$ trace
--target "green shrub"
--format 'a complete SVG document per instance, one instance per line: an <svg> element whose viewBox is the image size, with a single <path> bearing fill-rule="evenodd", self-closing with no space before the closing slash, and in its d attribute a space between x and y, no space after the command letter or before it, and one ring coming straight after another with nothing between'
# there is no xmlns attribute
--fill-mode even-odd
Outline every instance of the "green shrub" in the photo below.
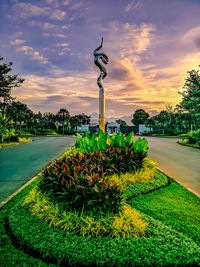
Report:
<svg viewBox="0 0 200 267"><path fill-rule="evenodd" d="M179 134L178 137L187 137L189 135L186 133L182 133L184 134Z"/></svg>
<svg viewBox="0 0 200 267"><path fill-rule="evenodd" d="M126 151L130 148L134 149L135 153L139 152L140 153L146 154L148 149L148 144L146 139L137 138L135 142L133 142L133 132L132 132L125 138L123 134L120 131L118 134L114 134L111 136L107 133L104 134L101 130L98 130L97 134L87 132L81 137L78 133L77 135L78 139L76 142L75 147L81 150L81 152L93 152L99 150L101 151L109 148L109 146L116 147L120 148L121 147L125 149Z"/></svg>
<svg viewBox="0 0 200 267"><path fill-rule="evenodd" d="M104 211L109 210L117 211L122 197L122 191L118 185L113 183L109 183L107 176L117 172L119 174L131 171L135 171L141 168L143 160L145 156L143 153L134 153L133 149L131 148L126 152L124 148L115 148L109 147L109 149L92 153L80 153L68 155L56 161L43 171L44 178L40 185L40 189L53 199L58 202L68 210L78 209L82 209L83 205L89 210L93 209L95 210L99 209Z"/></svg>
<svg viewBox="0 0 200 267"><path fill-rule="evenodd" d="M25 198L24 205L28 208L32 215L34 215L45 221L47 221L49 225L66 231L73 232L79 235L85 236L90 235L94 237L101 236L124 237L133 237L137 238L144 235L148 224L144 222L140 214L134 209L127 205L123 205L120 210L119 214L116 215L112 214L99 214L95 217L91 215L88 216L83 209L80 215L77 211L62 211L57 204L55 206L49 199L46 195L41 192L38 188L34 188Z"/></svg>
<svg viewBox="0 0 200 267"><path fill-rule="evenodd" d="M164 174L158 170L157 171L154 177L154 178L146 182L137 183L135 184L131 184L131 183L126 186L124 190L124 195L125 195L127 200L130 200L140 195L145 195L157 190L163 188L167 186L171 183L171 179Z"/></svg>
<svg viewBox="0 0 200 267"><path fill-rule="evenodd" d="M160 190L157 190L149 194L143 196L141 195L137 197L130 200L132 206L144 213L150 215L166 224L171 226L178 231L185 233L189 237L193 239L200 246L200 198L199 198L182 186L172 181L170 185Z"/></svg>
<svg viewBox="0 0 200 267"><path fill-rule="evenodd" d="M200 129L199 129L195 131L192 131L188 132L188 137L189 143L194 144L198 144L200 147Z"/></svg>
<svg viewBox="0 0 200 267"><path fill-rule="evenodd" d="M57 134L54 130L50 129L37 129L37 135L57 135Z"/></svg>
<svg viewBox="0 0 200 267"><path fill-rule="evenodd" d="M21 247L25 249L27 253L31 253L51 262L55 262L60 266L135 266L175 266L198 265L200 261L200 249L194 241L181 233L148 216L145 216L148 226L147 237L135 238L117 238L100 236L95 238L88 236L80 236L70 232L66 232L53 228L49 228L48 224L35 216L31 216L30 212L23 207L20 202L11 209L9 217L9 228L11 232L15 237Z"/></svg>
<svg viewBox="0 0 200 267"><path fill-rule="evenodd" d="M156 167L157 163L152 161L147 158L145 158L142 163L142 168L134 172L129 172L118 174L114 174L108 178L110 183L112 184L113 183L118 185L122 188L124 189L128 184L134 184L139 183L146 182L153 179L155 177L157 169Z"/></svg>
<svg viewBox="0 0 200 267"><path fill-rule="evenodd" d="M152 134L152 132L150 131L145 131L141 134L144 136L151 136Z"/></svg>

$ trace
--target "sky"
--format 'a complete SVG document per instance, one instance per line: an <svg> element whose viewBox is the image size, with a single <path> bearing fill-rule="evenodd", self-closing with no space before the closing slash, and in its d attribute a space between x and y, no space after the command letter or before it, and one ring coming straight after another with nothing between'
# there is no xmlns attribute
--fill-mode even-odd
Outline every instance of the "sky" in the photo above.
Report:
<svg viewBox="0 0 200 267"><path fill-rule="evenodd" d="M71 0L43 0L39 1L29 0L25 1L19 0L0 0L0 53L4 58L4 63L13 62L13 74L18 74L20 78L24 78L25 82L18 88L14 88L12 94L17 97L16 100L26 103L34 112L51 112L55 113L61 108L65 108L73 115L81 113L90 114L98 111L98 88L96 81L100 71L94 64L93 50L100 45L101 37L104 36L104 43L103 52L109 56L109 63L106 67L109 75L104 79L104 85L106 101L106 117L118 117L132 115L136 109L142 108L152 115L157 114L160 110L164 110L166 101L175 105L181 101L181 95L177 93L182 90L188 71L199 68L200 62L200 0L194 0L83 0L79 1Z"/></svg>

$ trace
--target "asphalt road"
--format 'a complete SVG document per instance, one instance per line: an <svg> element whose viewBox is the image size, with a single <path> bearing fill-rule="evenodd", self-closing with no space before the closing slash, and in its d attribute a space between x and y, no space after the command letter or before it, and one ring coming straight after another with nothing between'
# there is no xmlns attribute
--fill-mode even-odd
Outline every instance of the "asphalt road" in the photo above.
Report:
<svg viewBox="0 0 200 267"><path fill-rule="evenodd" d="M4 148L0 150L0 202L2 201L13 193L19 188L27 182L41 171L52 161L57 158L61 155L71 146L75 144L76 137L73 137L50 137L34 138L32 143L25 144Z"/></svg>
<svg viewBox="0 0 200 267"><path fill-rule="evenodd" d="M40 138L34 138L32 143L16 146L0 149L0 202L9 196L36 175L47 166L49 162L57 158L67 150L67 148L74 145L76 138L74 137L44 137ZM200 196L200 150L188 147L182 146L176 143L178 139L148 137L149 149L149 158L158 162L158 167L162 169L165 173L193 192Z"/></svg>
<svg viewBox="0 0 200 267"><path fill-rule="evenodd" d="M198 149L188 147L180 145L176 143L179 139L169 138L160 138L148 137L149 151L149 158L153 160L158 162L158 166L169 176L173 178L178 182L183 185L191 191L200 196L200 150Z"/></svg>

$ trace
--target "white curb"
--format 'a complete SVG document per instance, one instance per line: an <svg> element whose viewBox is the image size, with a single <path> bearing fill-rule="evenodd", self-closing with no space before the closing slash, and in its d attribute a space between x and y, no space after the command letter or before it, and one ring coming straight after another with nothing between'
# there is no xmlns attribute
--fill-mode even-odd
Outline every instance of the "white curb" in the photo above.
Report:
<svg viewBox="0 0 200 267"><path fill-rule="evenodd" d="M15 192L7 198L3 200L0 204L0 208L2 207L10 200L20 192L31 183L43 173L41 172L39 173L25 184L21 187Z"/></svg>

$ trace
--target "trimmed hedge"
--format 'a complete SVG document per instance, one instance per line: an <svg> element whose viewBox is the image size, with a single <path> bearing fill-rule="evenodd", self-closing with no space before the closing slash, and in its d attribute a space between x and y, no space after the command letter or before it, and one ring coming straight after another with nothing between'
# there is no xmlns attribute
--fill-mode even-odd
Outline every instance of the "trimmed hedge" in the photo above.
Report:
<svg viewBox="0 0 200 267"><path fill-rule="evenodd" d="M103 237L92 238L92 236L84 237L52 228L49 228L48 224L36 217L31 215L28 210L22 206L23 199L11 209L9 220L9 229L19 242L19 245L27 251L49 261L58 263L60 265L81 266L79 265L112 266L157 265L176 265L180 264L185 265L194 265L200 263L200 249L194 241L173 229L146 215L146 220L149 225L149 229L147 233L147 237L143 237L139 239L130 238L126 239Z"/></svg>
<svg viewBox="0 0 200 267"><path fill-rule="evenodd" d="M140 195L145 195L159 189L163 188L167 186L171 183L171 178L170 178L161 172L162 171L157 170L157 172L155 176L152 180L142 183L130 184L127 186L126 186L124 194L125 195L127 200L129 200L136 197Z"/></svg>
<svg viewBox="0 0 200 267"><path fill-rule="evenodd" d="M150 215L168 225L179 231L184 233L194 240L200 247L200 199L191 192L184 188L184 187L173 181L169 186L151 193L147 195L143 196L142 195L132 199L130 202L133 207L142 212L146 214Z"/></svg>

